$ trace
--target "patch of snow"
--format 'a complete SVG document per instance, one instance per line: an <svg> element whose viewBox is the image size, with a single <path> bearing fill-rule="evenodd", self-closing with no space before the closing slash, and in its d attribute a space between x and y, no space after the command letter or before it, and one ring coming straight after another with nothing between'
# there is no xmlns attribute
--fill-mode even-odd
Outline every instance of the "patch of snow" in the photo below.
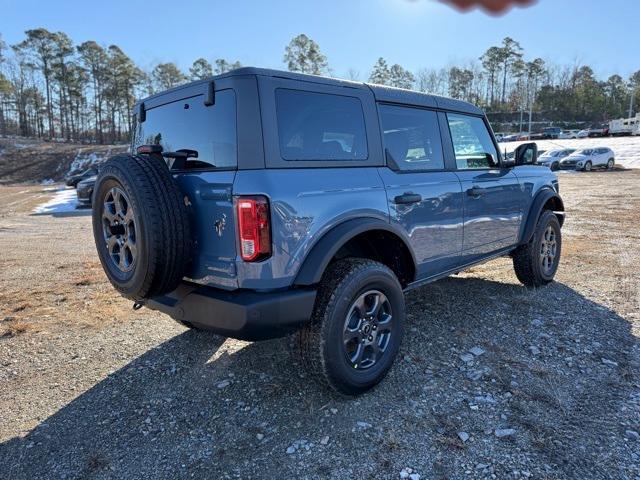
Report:
<svg viewBox="0 0 640 480"><path fill-rule="evenodd" d="M49 178L50 179L46 179L41 182L41 185L50 185L55 183L54 180Z"/></svg>
<svg viewBox="0 0 640 480"><path fill-rule="evenodd" d="M616 164L628 168L640 168L640 136L628 136L626 137L609 137L577 139L539 140L535 140L539 150L548 150L562 148L574 148L578 149L604 147L608 147L613 150ZM529 142L523 141L518 142L507 142L499 144L501 151L513 152L519 145Z"/></svg>
<svg viewBox="0 0 640 480"><path fill-rule="evenodd" d="M77 204L77 198L75 189L71 188L64 188L56 191L56 193L54 197L48 201L34 208L33 213L42 214L48 214L70 212L75 211Z"/></svg>

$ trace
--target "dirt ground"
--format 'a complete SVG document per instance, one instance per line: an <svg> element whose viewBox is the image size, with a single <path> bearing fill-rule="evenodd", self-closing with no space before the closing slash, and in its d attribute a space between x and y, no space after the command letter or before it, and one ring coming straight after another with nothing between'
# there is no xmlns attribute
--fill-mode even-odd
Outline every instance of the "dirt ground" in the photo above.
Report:
<svg viewBox="0 0 640 480"><path fill-rule="evenodd" d="M556 282L539 290L527 290L517 282L510 261L504 258L409 293L406 335L401 354L387 378L373 391L356 399L341 397L314 384L288 355L286 339L257 343L240 342L186 329L160 314L144 309L136 311L108 285L95 255L87 211L56 215L30 215L32 208L51 194L44 187L0 186L0 479L59 478L390 478L457 479L461 478L640 479L640 170L583 174L560 173L560 185L567 209L562 260Z"/></svg>

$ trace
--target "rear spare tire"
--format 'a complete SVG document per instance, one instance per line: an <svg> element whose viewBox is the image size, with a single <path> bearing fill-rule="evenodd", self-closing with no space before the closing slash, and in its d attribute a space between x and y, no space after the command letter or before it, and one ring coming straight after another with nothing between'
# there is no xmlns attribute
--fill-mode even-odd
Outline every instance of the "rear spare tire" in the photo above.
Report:
<svg viewBox="0 0 640 480"><path fill-rule="evenodd" d="M166 164L159 158L144 156L118 155L108 160L101 169L94 188L92 217L94 238L101 263L108 278L114 287L125 297L137 301L171 291L176 288L184 275L190 253L190 229L184 200Z"/></svg>

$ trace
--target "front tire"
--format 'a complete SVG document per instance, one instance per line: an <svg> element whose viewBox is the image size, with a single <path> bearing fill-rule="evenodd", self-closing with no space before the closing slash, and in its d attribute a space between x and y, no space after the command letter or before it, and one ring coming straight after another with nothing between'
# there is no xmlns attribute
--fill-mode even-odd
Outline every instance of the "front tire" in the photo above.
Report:
<svg viewBox="0 0 640 480"><path fill-rule="evenodd" d="M610 158L607 163L606 168L608 170L612 170L614 166L614 162L615 163L613 158Z"/></svg>
<svg viewBox="0 0 640 480"><path fill-rule="evenodd" d="M328 267L321 282L311 322L295 335L295 346L306 369L324 384L343 394L356 395L371 389L383 379L391 367L401 344L405 314L405 306L402 288L395 274L387 266L368 259L349 258L337 261Z"/></svg>
<svg viewBox="0 0 640 480"><path fill-rule="evenodd" d="M592 169L592 163L591 161L587 161L584 166L584 171L586 172L590 172Z"/></svg>
<svg viewBox="0 0 640 480"><path fill-rule="evenodd" d="M554 162L553 164L552 162L551 169L553 171L558 171L559 169L559 162Z"/></svg>
<svg viewBox="0 0 640 480"><path fill-rule="evenodd" d="M552 211L546 210L540 216L532 239L526 244L518 247L513 254L513 264L516 275L520 282L527 286L539 287L549 283L553 280L558 267L561 253L561 245L562 241L560 224L556 215Z"/></svg>

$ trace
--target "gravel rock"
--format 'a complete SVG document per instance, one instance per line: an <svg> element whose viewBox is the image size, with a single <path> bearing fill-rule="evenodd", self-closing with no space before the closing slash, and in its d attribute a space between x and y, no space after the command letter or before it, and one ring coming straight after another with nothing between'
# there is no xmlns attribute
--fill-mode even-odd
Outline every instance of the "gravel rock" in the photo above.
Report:
<svg viewBox="0 0 640 480"><path fill-rule="evenodd" d="M467 441L470 437L470 436L467 432L463 431L459 432L457 434L459 438L463 443Z"/></svg>
<svg viewBox="0 0 640 480"><path fill-rule="evenodd" d="M485 352L485 350L478 346L474 346L468 351L471 353L475 356L479 356L484 354Z"/></svg>
<svg viewBox="0 0 640 480"><path fill-rule="evenodd" d="M473 361L475 357L474 356L473 354L467 353L463 353L465 354L461 354L459 357L463 362L468 363Z"/></svg>
<svg viewBox="0 0 640 480"><path fill-rule="evenodd" d="M536 346L532 345L528 347L528 349L532 355L538 355L541 353L539 348Z"/></svg>
<svg viewBox="0 0 640 480"><path fill-rule="evenodd" d="M601 358L601 362L605 365L617 367L618 365L618 363L609 359L603 358Z"/></svg>
<svg viewBox="0 0 640 480"><path fill-rule="evenodd" d="M640 440L640 435L637 431L631 430L626 430L625 432L625 436L630 439L633 440Z"/></svg>
<svg viewBox="0 0 640 480"><path fill-rule="evenodd" d="M496 437L501 438L509 436L515 435L516 431L515 429L511 428L506 428L502 429L495 429L494 433Z"/></svg>

